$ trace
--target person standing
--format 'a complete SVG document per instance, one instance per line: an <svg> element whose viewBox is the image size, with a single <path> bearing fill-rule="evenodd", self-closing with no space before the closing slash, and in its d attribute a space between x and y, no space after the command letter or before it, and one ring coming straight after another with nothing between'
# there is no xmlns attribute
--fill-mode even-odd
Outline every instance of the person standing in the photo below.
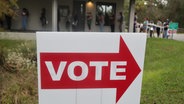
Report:
<svg viewBox="0 0 184 104"><path fill-rule="evenodd" d="M4 18L0 17L0 28L3 27L4 27L3 19Z"/></svg>
<svg viewBox="0 0 184 104"><path fill-rule="evenodd" d="M69 11L66 17L66 21L65 26L67 31L70 31L71 23L71 16Z"/></svg>
<svg viewBox="0 0 184 104"><path fill-rule="evenodd" d="M166 38L167 40L168 36L167 31L168 33L169 20L167 19L166 23L165 21L163 25L164 27L163 38Z"/></svg>
<svg viewBox="0 0 184 104"><path fill-rule="evenodd" d="M103 27L104 29L104 17L102 12L100 12L99 15L98 20L99 18L99 24L100 32L103 32L104 31Z"/></svg>
<svg viewBox="0 0 184 104"><path fill-rule="evenodd" d="M150 33L150 34L151 39L154 35L154 25L153 27L154 24L152 20L150 23L150 31L149 29Z"/></svg>
<svg viewBox="0 0 184 104"><path fill-rule="evenodd" d="M27 26L27 21L29 14L28 10L25 8L22 9L22 15L21 13L22 17L22 29L25 30L26 30Z"/></svg>
<svg viewBox="0 0 184 104"><path fill-rule="evenodd" d="M87 25L90 32L91 30L92 20L93 16L92 18L92 14L93 13L89 12L87 14Z"/></svg>
<svg viewBox="0 0 184 104"><path fill-rule="evenodd" d="M12 20L12 16L9 14L5 14L5 17L7 25L7 29L10 30L11 30Z"/></svg>
<svg viewBox="0 0 184 104"><path fill-rule="evenodd" d="M78 31L78 24L79 20L78 15L76 12L73 17L72 28L73 31Z"/></svg>
<svg viewBox="0 0 184 104"><path fill-rule="evenodd" d="M42 8L40 19L42 27L45 28L46 24L47 24L46 15L46 9L44 8Z"/></svg>
<svg viewBox="0 0 184 104"><path fill-rule="evenodd" d="M137 21L138 17L137 18L137 13L135 13L134 16L134 21L133 32L136 32L137 25Z"/></svg>
<svg viewBox="0 0 184 104"><path fill-rule="evenodd" d="M119 12L119 16L118 20L119 24L119 31L122 32L123 17L122 12Z"/></svg>
<svg viewBox="0 0 184 104"><path fill-rule="evenodd" d="M143 31L147 33L148 33L148 25L149 23L148 18L145 18L144 22L143 23Z"/></svg>
<svg viewBox="0 0 184 104"><path fill-rule="evenodd" d="M157 31L157 36L159 39L160 34L160 30L161 30L162 23L160 19L158 19L157 22L156 33Z"/></svg>
<svg viewBox="0 0 184 104"><path fill-rule="evenodd" d="M111 32L115 32L115 15L113 14L111 14L110 18L110 22Z"/></svg>

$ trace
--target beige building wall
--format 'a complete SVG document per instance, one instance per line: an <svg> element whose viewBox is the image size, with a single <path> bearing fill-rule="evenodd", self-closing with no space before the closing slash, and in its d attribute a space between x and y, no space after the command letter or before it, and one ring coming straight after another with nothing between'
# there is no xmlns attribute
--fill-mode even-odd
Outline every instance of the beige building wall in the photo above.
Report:
<svg viewBox="0 0 184 104"><path fill-rule="evenodd" d="M43 31L41 30L51 31L52 29L52 0L19 0L18 4L20 5L20 10L18 10L18 16L14 18L12 25L12 29L18 29L18 30L22 28L21 24L21 9L23 8L27 8L29 11L29 16L28 21L27 30L34 30ZM117 20L119 12L123 12L123 6L124 0L91 0L93 1L93 5L91 6L87 5L87 2L86 5L86 13L90 11L93 14L92 29L93 32L98 32L99 30L99 26L95 24L96 14L96 2L103 2L116 3L116 14L115 27L115 31L117 32L119 31L118 26L118 22ZM72 15L73 9L73 0L58 0L58 6L69 6L70 14L71 15ZM43 28L41 25L40 19L41 11L42 8L45 8L46 10L46 15L48 23L46 27ZM60 31L66 31L65 22L66 24L66 19L65 17L61 17L60 20L61 20L59 24L60 28ZM104 28L104 32L109 32L110 30L110 26L105 26ZM86 20L85 21L85 31L88 31Z"/></svg>
<svg viewBox="0 0 184 104"><path fill-rule="evenodd" d="M19 0L18 2L20 9L18 11L18 16L14 18L13 22L12 23L12 29L22 29L22 22L21 20L22 18L21 14L22 8L27 8L29 11L29 15L28 19L27 30L51 30L51 17L52 19L51 15L52 13L51 7L52 8L51 6L52 2L51 0ZM41 25L40 18L41 10L42 8L46 8L46 14L48 22L48 25L43 29Z"/></svg>

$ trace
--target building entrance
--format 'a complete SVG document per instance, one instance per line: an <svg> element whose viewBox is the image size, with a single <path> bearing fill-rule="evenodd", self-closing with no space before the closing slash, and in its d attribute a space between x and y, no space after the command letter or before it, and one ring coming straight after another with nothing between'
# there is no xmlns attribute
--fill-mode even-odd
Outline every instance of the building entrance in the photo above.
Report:
<svg viewBox="0 0 184 104"><path fill-rule="evenodd" d="M85 27L85 12L86 8L85 10L86 6L85 3L87 2L83 1L76 1L74 0L73 5L73 17L72 30L75 31L84 31Z"/></svg>

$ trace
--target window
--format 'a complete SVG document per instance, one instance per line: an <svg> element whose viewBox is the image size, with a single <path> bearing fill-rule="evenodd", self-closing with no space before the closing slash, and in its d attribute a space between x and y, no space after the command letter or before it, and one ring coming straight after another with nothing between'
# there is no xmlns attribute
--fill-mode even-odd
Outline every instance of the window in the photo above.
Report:
<svg viewBox="0 0 184 104"><path fill-rule="evenodd" d="M62 17L67 17L69 14L69 6L59 6L58 11L59 14L58 15Z"/></svg>
<svg viewBox="0 0 184 104"><path fill-rule="evenodd" d="M101 2L97 2L96 5L96 25L99 25L99 16L101 13L104 17L104 25L109 26L110 24L110 17L111 15L115 15L116 13L115 14L116 10L116 4L114 3L109 3Z"/></svg>

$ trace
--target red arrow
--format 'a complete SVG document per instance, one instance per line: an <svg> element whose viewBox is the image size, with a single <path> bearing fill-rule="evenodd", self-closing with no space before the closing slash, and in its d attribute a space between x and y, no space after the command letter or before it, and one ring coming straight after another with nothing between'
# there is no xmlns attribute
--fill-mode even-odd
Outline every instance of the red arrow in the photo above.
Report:
<svg viewBox="0 0 184 104"><path fill-rule="evenodd" d="M118 101L141 71L141 70L135 60L124 41L120 36L120 44L119 53L74 53L70 52L66 53L40 53L41 81L41 88L44 89L78 89L97 88L117 88L116 102ZM69 76L67 72L67 69L71 63L76 61L84 62L87 65L88 69L88 74L85 79L78 81L72 80ZM114 62L112 61L121 61L126 62L126 66L120 66L125 69L126 69L126 72L122 73L123 72L117 72L117 76L126 76L126 80L111 80L110 78L111 70L110 72L111 66L110 62ZM62 75L59 80L54 80L52 79L47 66L45 62L49 62L47 61L52 62L55 72L58 72L58 68L61 62L67 62L64 70ZM101 78L100 80L95 80L95 67L89 65L91 61L101 61L109 63L108 64L108 65L103 67L102 69ZM75 67L75 68L74 72L76 76L80 76L83 70L79 67Z"/></svg>

